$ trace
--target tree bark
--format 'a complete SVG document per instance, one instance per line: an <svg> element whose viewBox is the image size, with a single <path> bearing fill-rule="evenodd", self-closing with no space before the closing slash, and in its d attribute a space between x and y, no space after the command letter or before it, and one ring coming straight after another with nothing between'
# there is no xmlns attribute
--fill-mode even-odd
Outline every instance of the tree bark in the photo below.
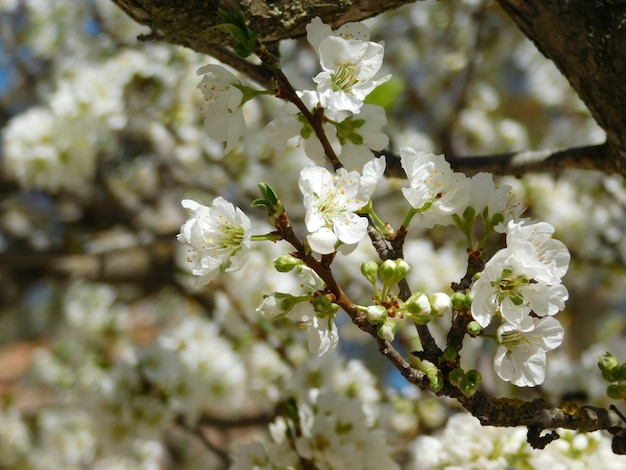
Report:
<svg viewBox="0 0 626 470"><path fill-rule="evenodd" d="M585 104L598 123L607 132L606 170L626 175L626 85L624 81L626 74L626 0L497 0L501 6L546 57L553 61Z"/></svg>

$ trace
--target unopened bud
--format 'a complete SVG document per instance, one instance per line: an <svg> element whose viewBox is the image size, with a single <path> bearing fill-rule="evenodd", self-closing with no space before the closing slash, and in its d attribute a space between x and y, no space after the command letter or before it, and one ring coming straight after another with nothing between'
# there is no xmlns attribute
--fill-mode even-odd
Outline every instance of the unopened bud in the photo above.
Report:
<svg viewBox="0 0 626 470"><path fill-rule="evenodd" d="M468 334L474 337L479 335L481 333L482 329L482 328L479 323L475 321L471 321L467 326L467 330Z"/></svg>
<svg viewBox="0 0 626 470"><path fill-rule="evenodd" d="M330 299L325 295L319 295L313 299L312 303L314 311L323 315L337 312L338 306L334 305Z"/></svg>
<svg viewBox="0 0 626 470"><path fill-rule="evenodd" d="M388 341L393 341L395 337L396 329L397 331L397 326L395 322L390 320L388 320L383 323L379 325L377 330L379 337Z"/></svg>
<svg viewBox="0 0 626 470"><path fill-rule="evenodd" d="M367 307L367 319L370 324L379 324L383 322L387 318L388 314L387 310L384 306L380 305L372 305Z"/></svg>
<svg viewBox="0 0 626 470"><path fill-rule="evenodd" d="M454 309L457 310L465 310L465 306L466 302L465 298L465 294L464 294L460 292L454 292L450 297L451 304Z"/></svg>
<svg viewBox="0 0 626 470"><path fill-rule="evenodd" d="M617 358L611 354L607 352L598 360L598 367L600 368L602 375L604 379L610 382L618 380L619 370L620 366L619 362Z"/></svg>
<svg viewBox="0 0 626 470"><path fill-rule="evenodd" d="M289 272L297 266L303 264L303 261L288 254L283 254L274 260L274 265L275 269L279 272Z"/></svg>
<svg viewBox="0 0 626 470"><path fill-rule="evenodd" d="M451 384L457 387L465 380L465 374L463 370L459 368L452 370L449 375L449 380Z"/></svg>
<svg viewBox="0 0 626 470"><path fill-rule="evenodd" d="M479 371L473 369L468 371L467 372L465 376L467 381L474 385L475 386L481 383L482 379L482 377Z"/></svg>
<svg viewBox="0 0 626 470"><path fill-rule="evenodd" d="M396 274L396 265L393 260L388 259L381 264L379 268L379 274L382 281L384 285L390 285L395 284Z"/></svg>
<svg viewBox="0 0 626 470"><path fill-rule="evenodd" d="M397 284L400 281L405 278L410 268L409 264L401 258L393 260L386 260L380 265L379 272L383 284L388 286Z"/></svg>
<svg viewBox="0 0 626 470"><path fill-rule="evenodd" d="M434 315L442 316L450 310L450 298L447 294L443 293L437 293L429 296L433 316Z"/></svg>
<svg viewBox="0 0 626 470"><path fill-rule="evenodd" d="M372 260L362 262L361 267L361 272L366 279L372 284L376 283L379 268L378 263Z"/></svg>
<svg viewBox="0 0 626 470"><path fill-rule="evenodd" d="M431 307L430 302L428 298L425 294L421 293L415 293L408 299L406 305L409 312L414 315L421 316L426 316L430 315L431 311Z"/></svg>

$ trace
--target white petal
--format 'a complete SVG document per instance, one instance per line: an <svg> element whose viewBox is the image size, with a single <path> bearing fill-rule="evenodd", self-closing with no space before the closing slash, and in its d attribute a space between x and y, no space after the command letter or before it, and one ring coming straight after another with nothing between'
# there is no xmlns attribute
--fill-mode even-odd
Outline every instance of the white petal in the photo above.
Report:
<svg viewBox="0 0 626 470"><path fill-rule="evenodd" d="M338 239L334 232L326 227L324 227L312 233L307 236L307 240L312 250L320 254L329 254L335 251L335 246L338 241Z"/></svg>

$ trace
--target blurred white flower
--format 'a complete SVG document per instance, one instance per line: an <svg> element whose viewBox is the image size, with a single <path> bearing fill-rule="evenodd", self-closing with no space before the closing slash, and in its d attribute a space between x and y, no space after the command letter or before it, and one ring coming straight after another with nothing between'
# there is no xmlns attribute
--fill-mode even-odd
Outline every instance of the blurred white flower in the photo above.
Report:
<svg viewBox="0 0 626 470"><path fill-rule="evenodd" d="M247 131L242 109L243 93L236 85L240 84L239 79L223 67L215 64L209 64L199 69L196 74L204 76L198 87L204 95L205 105L201 108L204 114L204 128L209 136L218 141L226 141L225 153L230 152L239 139Z"/></svg>
<svg viewBox="0 0 626 470"><path fill-rule="evenodd" d="M499 345L494 360L494 369L500 378L521 387L538 385L544 382L546 367L546 352L555 349L563 342L564 331L559 322L554 317L546 317L542 319L532 318L532 326L522 329L517 325L505 322L497 329L497 336Z"/></svg>
<svg viewBox="0 0 626 470"><path fill-rule="evenodd" d="M6 171L22 186L27 189L33 188L56 192L63 189L76 192L83 192L88 188L95 175L97 151L97 135L86 121L74 120L57 116L45 107L32 107L11 119L2 133L4 152L3 165Z"/></svg>
<svg viewBox="0 0 626 470"><path fill-rule="evenodd" d="M206 284L212 280L218 275L220 267L224 265L227 272L239 270L247 261L249 254L251 234L251 224L249 218L239 209L221 197L217 197L213 202L211 207L204 206L192 200L187 199L182 201L182 205L193 212L192 217L186 221L177 237L180 242L190 245L189 259L194 265L192 273L198 277L198 284Z"/></svg>

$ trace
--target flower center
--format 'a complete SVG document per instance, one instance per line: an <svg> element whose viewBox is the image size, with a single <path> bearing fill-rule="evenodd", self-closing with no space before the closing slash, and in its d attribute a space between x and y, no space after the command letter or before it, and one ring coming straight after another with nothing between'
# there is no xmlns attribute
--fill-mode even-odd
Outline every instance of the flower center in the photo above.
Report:
<svg viewBox="0 0 626 470"><path fill-rule="evenodd" d="M216 253L230 252L235 251L240 248L245 238L245 231L242 225L234 223L220 214L215 227L214 237L205 236L205 240L211 249L215 250Z"/></svg>
<svg viewBox="0 0 626 470"><path fill-rule="evenodd" d="M342 62L339 66L334 74L332 74L333 87L334 91L344 91L348 92L355 85L359 82L358 75L358 67L354 64L350 62Z"/></svg>
<svg viewBox="0 0 626 470"><path fill-rule="evenodd" d="M524 303L523 295L519 290L520 287L528 285L531 281L523 276L514 276L512 270L509 268L503 270L502 275L499 280L491 282L491 285L498 290L497 296L497 300L499 304L507 297L511 300L513 304L518 306Z"/></svg>

